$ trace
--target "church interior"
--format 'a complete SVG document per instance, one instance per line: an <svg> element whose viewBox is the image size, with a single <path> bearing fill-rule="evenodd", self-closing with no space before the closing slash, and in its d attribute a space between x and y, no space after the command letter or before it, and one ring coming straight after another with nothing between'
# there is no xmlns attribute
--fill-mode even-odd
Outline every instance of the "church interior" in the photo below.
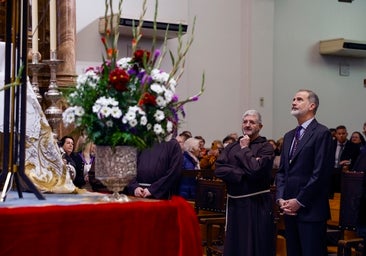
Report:
<svg viewBox="0 0 366 256"><path fill-rule="evenodd" d="M13 86L0 91L2 100L0 142L0 186L1 190L0 215L0 255L71 255L77 253L95 255L197 255L223 255L225 235L227 193L225 183L216 177L211 170L182 171L182 176L193 177L197 180L196 198L185 199L175 196L171 200L143 199L132 199L129 203L99 202L104 194L86 192L75 188L65 170L58 147L59 140L66 135L73 135L75 140L82 136L71 127L64 126L61 120L63 111L68 107L62 92L76 85L81 61L77 61L77 46L76 0L0 0L0 58L1 87L13 83L21 76L21 86ZM362 256L365 250L362 240L357 233L355 209L362 184L363 174L344 172L342 192L329 199L331 217L327 223L328 256ZM273 225L276 231L273 238L275 249L272 256L286 256L286 246L284 217L274 199L273 206ZM26 70L19 72L22 61L26 62ZM272 131L266 130L272 137L283 131ZM263 97L258 97L258 107L265 103ZM274 184L270 189L274 196L276 189ZM252 92L257 99L257 91L253 88ZM277 170L273 168L273 180ZM57 11L51 12L52 6ZM356 65L363 65L357 60Z"/></svg>

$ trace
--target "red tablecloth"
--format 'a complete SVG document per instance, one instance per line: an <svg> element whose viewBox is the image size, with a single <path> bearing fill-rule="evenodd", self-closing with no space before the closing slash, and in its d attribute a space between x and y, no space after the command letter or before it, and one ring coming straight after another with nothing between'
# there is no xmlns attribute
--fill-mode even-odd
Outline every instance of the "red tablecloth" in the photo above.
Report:
<svg viewBox="0 0 366 256"><path fill-rule="evenodd" d="M71 255L126 255L131 256L135 255L150 256L156 255L183 256L202 256L200 230L196 215L191 205L179 197L173 197L172 200L162 201L119 203L88 204L80 205L58 206L20 207L8 208L0 207L0 255L60 255L64 256Z"/></svg>

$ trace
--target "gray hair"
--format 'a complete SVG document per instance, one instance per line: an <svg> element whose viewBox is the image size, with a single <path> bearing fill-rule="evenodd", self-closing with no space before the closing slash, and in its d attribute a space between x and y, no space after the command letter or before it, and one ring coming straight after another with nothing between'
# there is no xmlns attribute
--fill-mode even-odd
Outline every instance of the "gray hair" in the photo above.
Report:
<svg viewBox="0 0 366 256"><path fill-rule="evenodd" d="M247 116L256 116L257 118L258 123L261 124L262 124L262 121L261 114L256 110L251 109L253 110L248 110L243 114L242 119L243 119Z"/></svg>
<svg viewBox="0 0 366 256"><path fill-rule="evenodd" d="M315 104L314 113L315 114L316 114L319 104L319 98L316 93L308 89L301 89L297 92L307 92L308 94L308 99L310 103L314 103Z"/></svg>
<svg viewBox="0 0 366 256"><path fill-rule="evenodd" d="M184 151L191 152L194 148L199 149L199 143L200 141L198 139L194 138L188 138L184 143Z"/></svg>

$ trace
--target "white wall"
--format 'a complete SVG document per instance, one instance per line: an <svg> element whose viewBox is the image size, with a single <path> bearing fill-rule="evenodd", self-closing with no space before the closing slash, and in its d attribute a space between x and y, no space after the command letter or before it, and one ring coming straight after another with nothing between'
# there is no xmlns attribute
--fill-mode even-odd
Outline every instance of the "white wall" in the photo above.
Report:
<svg viewBox="0 0 366 256"><path fill-rule="evenodd" d="M349 135L356 130L361 131L363 123L366 119L365 111L366 103L365 99L366 89L363 85L363 81L366 76L366 61L362 59L355 59L344 57L321 56L318 52L318 44L319 40L343 37L349 39L366 41L366 31L364 27L366 20L366 1L355 0L351 3L342 3L335 0L275 0L274 56L274 113L273 132L276 139L286 131L296 126L296 121L290 114L291 100L296 91L301 88L308 88L314 90L320 98L320 105L317 119L329 127L335 127L340 124L344 124L348 129ZM344 62L350 64L350 77L339 76L339 64Z"/></svg>
<svg viewBox="0 0 366 256"><path fill-rule="evenodd" d="M187 71L190 81L198 81L201 69L205 69L206 77L206 92L200 101L188 108L187 128L195 134L199 134L206 138L207 146L215 139L221 139L232 131L241 134L241 117L245 110L254 108L262 112L264 125L262 134L271 136L272 110L272 92L273 10L273 0L242 0L220 1L205 0L198 1L192 0L189 5L190 15L197 15L197 21L196 40L190 53ZM260 107L260 97L264 97L264 106Z"/></svg>
<svg viewBox="0 0 366 256"><path fill-rule="evenodd" d="M159 0L159 15L161 19L186 20L191 29L193 18L197 18L193 44L189 52L184 74L180 81L178 91L181 98L191 96L199 91L203 71L205 75L205 92L199 101L187 105L186 110L187 116L179 131L190 130L195 135L202 135L206 140L208 146L215 139L221 139L231 132L241 132L241 117L243 112L251 107L257 109L262 113L264 122L263 135L272 134L272 109L273 105L272 94L273 19L274 7L273 0L233 0L229 1L209 0L193 0L189 1L181 0ZM88 0L77 0L77 64L80 71L88 65L99 61L103 50L100 41L98 31L98 17L104 16L104 0L94 0L92 6ZM124 12L133 12L140 13L142 1L124 0ZM129 40L123 38L120 47L120 52L124 51ZM169 41L170 48L174 49L177 43L174 39ZM148 1L150 10L153 10L154 1ZM260 106L260 97L264 97L264 107ZM86 5L91 5L88 9L82 7Z"/></svg>
<svg viewBox="0 0 366 256"><path fill-rule="evenodd" d="M366 40L366 31L363 26L366 22L366 1L356 0L351 3L341 3L335 0L229 0L159 0L159 17L163 19L184 20L190 25L195 15L197 20L194 42L189 53L184 75L180 81L178 91L181 97L192 95L198 91L200 85L202 72L206 74L206 91L200 100L187 106L187 117L181 129L191 130L194 135L202 135L206 140L207 146L215 139L221 139L227 134L233 131L240 133L241 114L247 109L254 108L262 112L264 127L261 133L269 138L279 139L286 131L296 126L296 121L290 114L292 97L299 88L308 88L313 90L320 96L320 106L317 119L331 128L341 124L347 125L350 134L353 130L361 130L363 123L366 119L364 112L366 102L364 98L366 90L363 86L363 80L366 76L366 60L360 59L321 56L318 52L318 40L340 37L357 40ZM104 16L104 0L77 0L77 59L80 69L89 63L100 62L103 50L98 32L98 18ZM139 15L142 0L125 0L123 12L129 15L134 14ZM350 77L339 76L339 63L347 63L350 67ZM121 38L120 53L126 52L129 39ZM154 1L148 0L149 6L148 18L152 17ZM172 50L176 45L176 39L168 41ZM264 99L262 107L259 102Z"/></svg>

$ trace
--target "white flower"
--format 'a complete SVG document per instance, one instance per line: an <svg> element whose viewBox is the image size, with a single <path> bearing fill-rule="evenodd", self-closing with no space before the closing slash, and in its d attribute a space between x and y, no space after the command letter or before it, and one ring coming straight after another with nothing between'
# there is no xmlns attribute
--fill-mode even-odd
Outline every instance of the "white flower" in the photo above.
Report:
<svg viewBox="0 0 366 256"><path fill-rule="evenodd" d="M129 124L131 127L135 127L138 123L136 119L131 119L133 120L129 120Z"/></svg>
<svg viewBox="0 0 366 256"><path fill-rule="evenodd" d="M66 127L67 126L71 124L74 123L75 120L74 107L70 107L68 108L62 113L63 121Z"/></svg>
<svg viewBox="0 0 366 256"><path fill-rule="evenodd" d="M119 108L114 106L114 107L111 108L111 116L114 118L118 119L122 116L122 112Z"/></svg>
<svg viewBox="0 0 366 256"><path fill-rule="evenodd" d="M75 105L74 111L75 115L81 117L85 114L85 112L83 108L84 107L76 106Z"/></svg>
<svg viewBox="0 0 366 256"><path fill-rule="evenodd" d="M157 92L155 93L160 94L164 92L163 88L160 84L156 83L152 83L150 87L152 91Z"/></svg>
<svg viewBox="0 0 366 256"><path fill-rule="evenodd" d="M155 124L154 126L154 130L155 134L158 134L156 135L163 133L163 130L161 125L159 124Z"/></svg>
<svg viewBox="0 0 366 256"><path fill-rule="evenodd" d="M128 111L124 117L127 121L132 121L130 120L136 119L136 111L132 109L134 107L129 107Z"/></svg>
<svg viewBox="0 0 366 256"><path fill-rule="evenodd" d="M109 106L118 106L118 101L113 98L109 97L108 98L104 96L103 96L99 98L98 98L94 105Z"/></svg>
<svg viewBox="0 0 366 256"><path fill-rule="evenodd" d="M123 116L122 119L122 123L125 124L129 121L127 119L126 116Z"/></svg>
<svg viewBox="0 0 366 256"><path fill-rule="evenodd" d="M103 96L97 99L92 108L93 113L96 113L100 119L103 118L107 117L113 114L114 116L112 117L118 118L123 114L121 113L119 113L118 108L118 101L117 101L113 98L109 97L107 98Z"/></svg>
<svg viewBox="0 0 366 256"><path fill-rule="evenodd" d="M170 103L172 100L174 96L174 92L170 90L165 90L164 96L167 103Z"/></svg>
<svg viewBox="0 0 366 256"><path fill-rule="evenodd" d="M75 120L75 116L72 114L68 114L70 115L65 115L65 117L63 117L64 122L69 125L70 124L72 124Z"/></svg>
<svg viewBox="0 0 366 256"><path fill-rule="evenodd" d="M140 119L140 124L144 126L147 124L147 120L148 121L146 116L144 114Z"/></svg>
<svg viewBox="0 0 366 256"><path fill-rule="evenodd" d="M113 98L108 98L108 104L112 106L118 106L118 101Z"/></svg>
<svg viewBox="0 0 366 256"><path fill-rule="evenodd" d="M160 110L157 110L154 115L156 121L159 122L163 120L164 120L165 116L164 112Z"/></svg>
<svg viewBox="0 0 366 256"><path fill-rule="evenodd" d="M107 120L106 123L105 123L107 127L113 127L113 121L111 120Z"/></svg>
<svg viewBox="0 0 366 256"><path fill-rule="evenodd" d="M173 130L173 123L170 121L168 121L167 124L167 132L171 133Z"/></svg>
<svg viewBox="0 0 366 256"><path fill-rule="evenodd" d="M95 88L100 78L99 77L94 71L92 68L85 73L78 76L77 80L77 84L76 88L78 89L82 88L82 85L86 85L91 87L94 88Z"/></svg>
<svg viewBox="0 0 366 256"><path fill-rule="evenodd" d="M168 87L173 93L175 93L175 89L177 85L177 83L175 79L172 78L169 80Z"/></svg>
<svg viewBox="0 0 366 256"><path fill-rule="evenodd" d="M142 107L136 106L133 106L129 107L129 112L130 110L136 112L141 115L146 115L144 111L140 108Z"/></svg>
<svg viewBox="0 0 366 256"><path fill-rule="evenodd" d="M77 92L78 91L73 91L75 92L70 93L69 98L74 98L79 96Z"/></svg>
<svg viewBox="0 0 366 256"><path fill-rule="evenodd" d="M165 84L168 81L169 75L168 73L161 71L157 69L153 69L151 72L151 76L153 80L161 84Z"/></svg>
<svg viewBox="0 0 366 256"><path fill-rule="evenodd" d="M117 61L117 66L119 66L121 68L126 70L130 68L132 66L128 63L132 60L131 59L130 57L124 57L126 58L121 58L121 59Z"/></svg>
<svg viewBox="0 0 366 256"><path fill-rule="evenodd" d="M99 118L105 118L111 115L111 108L104 106L101 107L98 117L99 115Z"/></svg>
<svg viewBox="0 0 366 256"><path fill-rule="evenodd" d="M78 76L77 79L77 87L75 88L79 89L79 86L85 84L87 80L87 76L86 74L82 74Z"/></svg>
<svg viewBox="0 0 366 256"><path fill-rule="evenodd" d="M100 109L101 109L101 105L97 104L94 104L92 108L93 113L99 113Z"/></svg>
<svg viewBox="0 0 366 256"><path fill-rule="evenodd" d="M165 107L167 105L165 100L162 96L158 96L156 99L156 102L159 107Z"/></svg>

